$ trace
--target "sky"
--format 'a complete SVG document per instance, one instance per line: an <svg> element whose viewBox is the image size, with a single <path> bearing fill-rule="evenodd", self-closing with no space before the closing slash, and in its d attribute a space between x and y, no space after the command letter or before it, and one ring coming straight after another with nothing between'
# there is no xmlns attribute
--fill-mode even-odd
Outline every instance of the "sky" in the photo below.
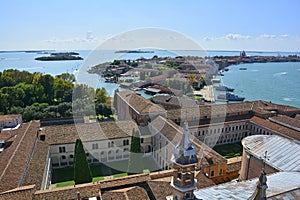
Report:
<svg viewBox="0 0 300 200"><path fill-rule="evenodd" d="M81 1L61 0L42 1L38 0L10 0L0 2L0 50L23 50L56 49L74 50L85 49L95 49L108 39L135 29L153 27L175 31L190 38L206 50L234 50L279 51L300 51L300 28L298 19L300 19L300 0L258 0L244 1L230 0L226 1L222 0L153 0L149 1L135 0L112 0L108 1L92 0Z"/></svg>

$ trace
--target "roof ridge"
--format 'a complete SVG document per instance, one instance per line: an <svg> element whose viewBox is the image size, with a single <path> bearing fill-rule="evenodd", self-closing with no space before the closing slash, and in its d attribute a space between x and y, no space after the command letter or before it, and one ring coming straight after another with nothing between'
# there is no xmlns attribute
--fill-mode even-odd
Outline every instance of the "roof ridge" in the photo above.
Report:
<svg viewBox="0 0 300 200"><path fill-rule="evenodd" d="M3 177L6 172L6 171L8 168L14 157L22 142L30 127L32 123L32 122L31 120L27 127L24 133L19 141L19 142L14 151L12 155L8 161L7 164L0 177L0 183Z"/></svg>

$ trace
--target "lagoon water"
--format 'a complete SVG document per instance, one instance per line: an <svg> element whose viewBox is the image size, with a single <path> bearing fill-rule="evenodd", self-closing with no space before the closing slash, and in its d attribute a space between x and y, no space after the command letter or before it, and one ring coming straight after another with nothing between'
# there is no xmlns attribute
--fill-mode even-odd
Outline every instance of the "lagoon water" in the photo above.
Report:
<svg viewBox="0 0 300 200"><path fill-rule="evenodd" d="M222 78L224 84L235 89L234 93L240 96L244 96L248 100L257 100L259 99L292 106L300 107L300 63L256 63L252 64L246 64L230 66L228 72L224 72L224 76ZM73 50L78 53L86 60L64 61L37 61L33 58L46 55L44 54L17 52L0 52L0 71L7 69L12 69L25 70L31 72L41 72L46 74L57 75L65 72L74 73L79 73L83 71L81 67L85 65L91 51L87 50ZM112 51L103 51L98 54L102 56L101 61L113 61L110 59L136 59L142 57L147 58L151 58L155 55L163 57L174 57L178 55L204 56L203 52L197 51L173 51L155 50L155 53L116 54ZM90 76L97 80L96 87L105 87L111 97L114 91L119 86L116 84L108 83L96 76ZM270 56L276 56L279 54L285 56L292 54L300 55L299 53L289 52L247 52L247 55ZM228 56L239 55L239 52L235 51L207 51L205 55L212 56ZM246 67L248 70L239 70L240 67ZM87 80L88 83L93 81Z"/></svg>
<svg viewBox="0 0 300 200"><path fill-rule="evenodd" d="M300 107L300 63L287 62L283 63L262 63L244 64L232 66L229 67L229 71L223 73L224 75L222 78L224 85L231 87L235 89L234 93L238 95L246 98L246 100L255 100L259 99L276 103L293 106ZM247 68L247 70L240 70L240 67Z"/></svg>

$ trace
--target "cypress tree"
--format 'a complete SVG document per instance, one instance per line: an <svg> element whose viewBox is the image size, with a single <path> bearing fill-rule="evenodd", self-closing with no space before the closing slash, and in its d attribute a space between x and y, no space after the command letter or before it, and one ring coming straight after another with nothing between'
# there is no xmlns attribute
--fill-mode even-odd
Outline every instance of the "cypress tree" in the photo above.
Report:
<svg viewBox="0 0 300 200"><path fill-rule="evenodd" d="M92 177L91 172L87 159L82 143L80 139L77 139L76 142L75 146L74 165L74 178L75 184L87 183L92 181Z"/></svg>
<svg viewBox="0 0 300 200"><path fill-rule="evenodd" d="M143 169L143 159L141 151L141 147L140 134L138 130L136 131L133 129L131 138L130 153L128 164L128 173L142 173Z"/></svg>

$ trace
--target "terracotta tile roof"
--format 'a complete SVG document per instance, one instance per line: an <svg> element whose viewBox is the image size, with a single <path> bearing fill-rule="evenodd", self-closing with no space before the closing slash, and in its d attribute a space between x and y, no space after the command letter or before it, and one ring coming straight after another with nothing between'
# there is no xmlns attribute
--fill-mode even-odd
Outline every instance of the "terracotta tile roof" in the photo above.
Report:
<svg viewBox="0 0 300 200"><path fill-rule="evenodd" d="M149 112L156 112L163 113L166 111L161 107L153 103L149 100L144 98L132 91L127 91L129 90L125 91L118 92L118 95L132 108L137 112L140 114L149 114Z"/></svg>
<svg viewBox="0 0 300 200"><path fill-rule="evenodd" d="M101 190L105 196L111 198L115 197L117 199L124 197L126 194L131 196L135 194L129 191L131 190L123 190L127 192L122 194L114 193L109 192L114 190L118 187L119 188L129 188L133 186L137 186L138 184L143 183L151 179L150 178L149 174L136 174L138 175L133 175L125 177L117 178L110 180L104 180L93 183L89 183L72 186L63 187L50 190L40 190L35 192L35 199L50 199L54 197L57 199L75 199L77 195L77 192L80 192L81 197L94 197L99 196L99 192L101 188ZM144 197L144 194L139 188L137 193L138 197ZM111 194L106 196L106 191ZM135 199L132 197L128 199Z"/></svg>
<svg viewBox="0 0 300 200"><path fill-rule="evenodd" d="M125 193L129 200L141 200L141 199L145 200L149 200L149 198L146 191L144 190L145 189L138 186L134 186L136 187L131 188L125 192Z"/></svg>
<svg viewBox="0 0 300 200"><path fill-rule="evenodd" d="M102 194L102 199L105 200L125 200L126 198L125 194L124 192L110 191L108 192L106 192Z"/></svg>
<svg viewBox="0 0 300 200"><path fill-rule="evenodd" d="M153 102L162 106L166 109L168 110L172 109L181 108L181 107L186 108L191 107L195 108L195 107L199 106L197 102L198 102L193 99L185 97L174 96L168 95L156 95L158 96L154 96L152 99Z"/></svg>
<svg viewBox="0 0 300 200"><path fill-rule="evenodd" d="M283 115L280 115L272 117L271 116L270 121L271 121L293 129L298 130L300 131L300 120L290 117Z"/></svg>
<svg viewBox="0 0 300 200"><path fill-rule="evenodd" d="M176 124L172 121L164 118L160 116L159 115L156 119L151 122L151 125L161 132L169 141L175 145L177 145L181 139L182 135L183 129ZM190 138L195 146L196 146L198 152L203 151L203 153L204 159L201 159L204 166L226 162L226 159L224 158L216 152L204 144L196 138L191 134L190 133Z"/></svg>
<svg viewBox="0 0 300 200"><path fill-rule="evenodd" d="M13 140L12 136L13 137L15 134L16 136L16 131L3 131L5 132L1 132L0 135L0 140L3 140L5 142L11 140Z"/></svg>
<svg viewBox="0 0 300 200"><path fill-rule="evenodd" d="M251 109L254 103L252 102L243 102L245 103L225 104L204 105L200 105L195 107L185 107L181 109L179 109L169 110L167 113L167 117L172 120L177 119L191 119L195 117L200 118L198 117L204 118L202 117L207 116L209 118L212 116L226 116L227 113L240 112L244 112L251 111Z"/></svg>
<svg viewBox="0 0 300 200"><path fill-rule="evenodd" d="M295 119L300 120L300 114L297 114L295 117Z"/></svg>
<svg viewBox="0 0 300 200"><path fill-rule="evenodd" d="M46 164L48 157L49 148L50 148L48 144L39 140L38 139L34 153L32 159L31 159L29 168L24 181L23 184L24 185L29 185L34 184L36 185L36 189L41 189L41 186L43 179L44 172Z"/></svg>
<svg viewBox="0 0 300 200"><path fill-rule="evenodd" d="M195 177L197 180L197 189L204 188L216 185L214 182L202 173L201 172L200 170L198 173L197 172Z"/></svg>
<svg viewBox="0 0 300 200"><path fill-rule="evenodd" d="M226 173L230 173L239 171L241 168L241 163L243 162L239 161L237 162L228 163L227 166Z"/></svg>
<svg viewBox="0 0 300 200"><path fill-rule="evenodd" d="M133 129L138 130L137 125L132 121L116 121L112 122L104 122L98 123L80 124L49 126L43 127L43 128L40 134L44 134L46 137L46 142L51 145L56 144L62 144L73 143L80 137L82 141L90 141L101 140L121 138L126 137L130 137Z"/></svg>
<svg viewBox="0 0 300 200"><path fill-rule="evenodd" d="M257 110L257 111L260 110L260 111L263 110L266 112L268 112L272 110L277 110L283 112L292 112L299 113L300 115L300 108L298 108L286 105L276 104L273 103L260 100L256 101L252 101L254 102L254 108L253 106L254 111Z"/></svg>
<svg viewBox="0 0 300 200"><path fill-rule="evenodd" d="M149 181L147 182L152 192L155 197L155 199L160 200L166 200L166 196L168 196L172 195L172 187L170 186L170 182L160 181Z"/></svg>
<svg viewBox="0 0 300 200"><path fill-rule="evenodd" d="M264 127L269 129L274 132L279 134L280 135L284 137L286 137L300 141L300 132L286 127L275 123L265 119L263 119L255 116L251 118L250 122Z"/></svg>
<svg viewBox="0 0 300 200"><path fill-rule="evenodd" d="M226 116L227 113L236 113L240 112L240 113L244 112L245 113L251 111L255 113L266 114L271 113L271 111L278 111L283 114L287 112L288 113L292 112L296 113L300 113L300 108L293 107L284 105L275 104L263 101L247 101L242 103L226 104L203 105L197 106L193 108L189 107L184 107L181 109L168 110L167 115L168 118L173 120L178 119L190 119L194 117L200 117L207 116L208 118L213 117L220 116Z"/></svg>
<svg viewBox="0 0 300 200"><path fill-rule="evenodd" d="M5 121L17 118L23 115L19 114L13 114L11 115L0 115L0 121Z"/></svg>
<svg viewBox="0 0 300 200"><path fill-rule="evenodd" d="M103 192L102 195L102 199L105 200L112 200L110 199L122 200L126 199L127 200L148 200L149 198L144 188L138 186L135 186L131 187L123 188L121 189L111 190L107 192Z"/></svg>
<svg viewBox="0 0 300 200"><path fill-rule="evenodd" d="M16 130L18 135L11 145L11 146L4 150L0 155L0 192L12 189L20 186L22 177L23 177L32 149L34 145L37 134L37 132L39 125L39 121L31 121L31 122L24 124L20 128Z"/></svg>
<svg viewBox="0 0 300 200"><path fill-rule="evenodd" d="M76 199L78 191L80 194L81 198L94 197L99 197L99 192L101 189L101 195L103 200L119 199L121 200L125 199L132 200L144 200L150 199L165 200L167 195L168 196L172 194L171 185L170 187L171 176L166 177L166 181L163 181L162 179L154 181L149 179L149 174L139 174L126 177L120 178L104 181L100 181L96 183L89 183L72 186L63 187L50 190L35 190L37 189L35 185L31 185L14 189L0 194L0 199L63 199L61 200L70 199ZM215 185L211 180L200 173L197 173L195 178L196 178L198 182L197 187L200 188L208 187L214 185Z"/></svg>
<svg viewBox="0 0 300 200"><path fill-rule="evenodd" d="M0 199L3 200L17 199L20 200L28 200L33 199L33 196L36 189L35 190L35 185L30 185L26 186L22 186L11 190L5 191L7 192L0 193Z"/></svg>

